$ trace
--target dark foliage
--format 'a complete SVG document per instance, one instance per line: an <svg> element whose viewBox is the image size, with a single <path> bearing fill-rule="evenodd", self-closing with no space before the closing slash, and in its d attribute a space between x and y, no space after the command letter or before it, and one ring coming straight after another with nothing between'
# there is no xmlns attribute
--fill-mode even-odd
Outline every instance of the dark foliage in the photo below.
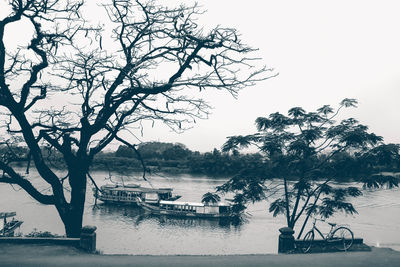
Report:
<svg viewBox="0 0 400 267"><path fill-rule="evenodd" d="M398 186L398 178L381 172L399 170L399 145L386 145L382 143L382 138L368 131L368 127L351 118L338 122L334 120L343 107L356 107L357 101L353 99L344 99L336 110L327 105L323 106L315 112L307 112L299 107L291 108L286 116L277 112L271 114L267 117L256 118L257 133L245 136L231 136L223 146L223 152L236 151L241 148L246 148L252 145L256 146L263 157L263 167L239 172L223 185L217 188L218 193L232 192L236 193L235 203L240 206L242 211L246 203L263 200L269 196L273 198L269 210L275 216L282 214L286 217L288 227L294 228L300 217L304 215L306 218L299 236L300 236L309 217L318 215L326 218L332 216L336 212L357 213L349 199L362 195L358 188L351 186L343 187L331 184L335 181L348 181L349 179L363 183L365 187L376 188L385 185L389 187ZM277 177L282 183L267 183Z"/></svg>

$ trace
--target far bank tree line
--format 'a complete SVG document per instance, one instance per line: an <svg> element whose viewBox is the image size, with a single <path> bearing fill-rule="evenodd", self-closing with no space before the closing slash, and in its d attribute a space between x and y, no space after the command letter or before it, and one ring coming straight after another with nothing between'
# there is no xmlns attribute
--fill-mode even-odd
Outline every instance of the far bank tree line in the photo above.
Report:
<svg viewBox="0 0 400 267"><path fill-rule="evenodd" d="M147 142L138 146L139 156L131 149L125 146L120 146L114 154L115 158L111 161L120 161L115 164L126 164L131 167L141 168L141 163L137 157L142 157L146 167L150 171L156 171L170 173L184 173L204 175L215 176L225 176L234 174L241 169L251 167L258 168L262 168L262 157L257 153L254 154L224 153L215 148L212 152L201 153L198 151L192 151L182 144L178 143ZM96 162L100 163L103 160L99 158ZM106 164L110 165L110 161ZM108 154L108 157L113 155Z"/></svg>
<svg viewBox="0 0 400 267"><path fill-rule="evenodd" d="M276 174L274 168L274 162L265 158L259 153L241 153L236 150L231 153L223 152L215 148L213 151L202 153L188 149L186 146L180 143L146 142L138 146L138 151L145 163L146 168L150 171L172 173L183 173L216 176L214 177L234 175L244 169L251 169L260 175L266 175L272 177ZM396 144L382 144L369 151L362 153L341 152L334 155L325 166L324 173L333 174L336 180L346 181L361 177L368 173L374 172L378 173L383 172L400 172L400 145ZM120 168L140 171L142 166L137 154L131 148L122 145L114 152L103 153L95 159L95 166L104 170L109 169L117 172ZM326 155L320 155L317 160L322 162L326 160Z"/></svg>
<svg viewBox="0 0 400 267"><path fill-rule="evenodd" d="M273 161L266 159L259 153L241 153L236 150L230 153L224 152L216 148L213 151L202 153L188 149L184 144L178 143L154 142L146 142L139 145L137 149L144 162L147 171L155 173L161 172L173 174L178 173L184 173L196 175L207 175L213 177L228 177L236 174L243 170L247 170L252 169L254 174L272 177L277 175ZM367 152L363 153L359 153L341 152L334 155L325 167L324 173L329 173L335 176L335 180L340 181L348 181L362 177L371 172L400 172L400 144L382 144ZM127 146L121 145L116 151L102 152L95 157L92 169L116 172L123 171L142 171L143 167L135 151ZM55 168L64 168L61 154L42 147L43 153ZM17 155L25 155L27 152L25 148L21 147L15 147L11 150ZM322 161L326 160L326 156L322 155L318 160ZM0 147L0 153L4 150L10 148Z"/></svg>

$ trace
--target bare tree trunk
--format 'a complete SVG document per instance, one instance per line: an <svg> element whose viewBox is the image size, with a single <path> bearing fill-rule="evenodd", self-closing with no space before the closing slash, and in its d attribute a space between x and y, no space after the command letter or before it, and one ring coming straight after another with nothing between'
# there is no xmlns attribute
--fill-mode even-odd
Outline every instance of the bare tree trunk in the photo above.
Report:
<svg viewBox="0 0 400 267"><path fill-rule="evenodd" d="M67 212L64 216L60 214L64 223L67 237L78 237L80 236L83 220L84 206L85 202L87 181L86 179L87 167L87 163L82 163L75 166L69 167L69 181L71 188L71 200L68 206Z"/></svg>
<svg viewBox="0 0 400 267"><path fill-rule="evenodd" d="M63 222L65 230L67 237L73 237L77 238L80 237L81 229L82 229L83 215L83 209L79 207L74 206L70 204L68 204L68 206L61 209L62 210L58 209L58 211Z"/></svg>

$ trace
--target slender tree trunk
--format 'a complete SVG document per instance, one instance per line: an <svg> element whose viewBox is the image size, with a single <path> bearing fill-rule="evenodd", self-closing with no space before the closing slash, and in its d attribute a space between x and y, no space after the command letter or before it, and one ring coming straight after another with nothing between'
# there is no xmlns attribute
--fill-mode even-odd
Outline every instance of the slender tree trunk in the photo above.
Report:
<svg viewBox="0 0 400 267"><path fill-rule="evenodd" d="M298 239L300 238L308 221L311 214L312 213L307 213L307 214L306 218L298 235L297 238ZM321 192L319 192L315 199L313 204L312 209L316 206L317 202L318 201L321 194Z"/></svg>
<svg viewBox="0 0 400 267"><path fill-rule="evenodd" d="M286 212L287 226L290 227L291 227L290 222L290 215L289 204L289 200L287 184L287 180L284 176L283 181L284 179L284 187L286 203Z"/></svg>
<svg viewBox="0 0 400 267"><path fill-rule="evenodd" d="M295 205L292 211L292 214L290 220L290 225L289 227L293 229L294 229L295 223L295 219L298 207L300 200L301 194L300 187L297 191L296 200Z"/></svg>

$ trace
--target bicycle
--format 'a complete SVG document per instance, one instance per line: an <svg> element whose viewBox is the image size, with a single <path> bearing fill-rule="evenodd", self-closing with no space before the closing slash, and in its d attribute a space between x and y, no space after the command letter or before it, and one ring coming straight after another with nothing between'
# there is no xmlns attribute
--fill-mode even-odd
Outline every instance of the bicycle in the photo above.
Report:
<svg viewBox="0 0 400 267"><path fill-rule="evenodd" d="M323 234L316 226L316 221L319 220L325 222L325 220L314 218L313 225L312 229L304 236L303 242L301 248L304 253L309 252L313 244L315 235L314 232L315 230L319 234L326 243L330 243L335 246L335 248L341 251L346 251L352 247L354 239L354 235L352 231L348 228L344 226L339 226L335 223L331 223L327 222L331 227L329 232L325 237Z"/></svg>

